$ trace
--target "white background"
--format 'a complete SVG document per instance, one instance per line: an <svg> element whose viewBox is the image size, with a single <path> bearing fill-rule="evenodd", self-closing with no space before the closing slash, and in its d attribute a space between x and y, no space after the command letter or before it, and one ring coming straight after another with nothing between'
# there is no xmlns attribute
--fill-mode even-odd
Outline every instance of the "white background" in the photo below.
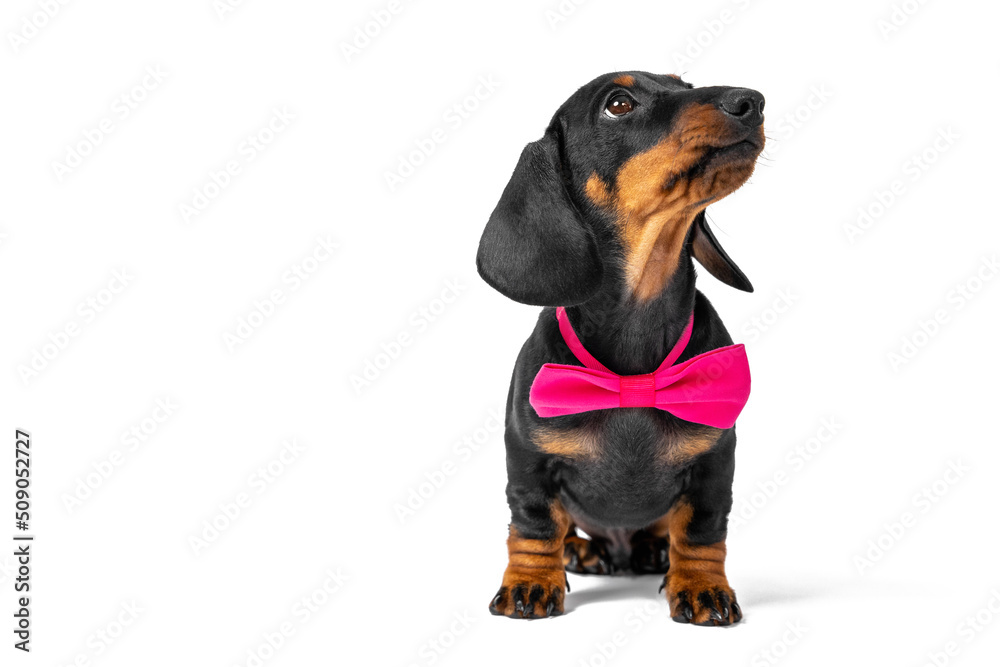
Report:
<svg viewBox="0 0 1000 667"><path fill-rule="evenodd" d="M924 664L955 642L946 664L984 665L999 651L997 611L983 611L978 632L965 619L1000 601L996 526L997 280L988 262L1000 248L993 198L996 174L996 3L910 1L890 33L893 2L566 2L514 2L405 1L365 47L348 57L343 50L388 3L248 2L221 13L211 0L159 3L100 0L66 3L47 19L34 1L11 0L3 8L0 251L0 428L5 443L2 540L14 533L11 464L15 427L33 433L33 652L13 650L13 546L1 549L3 665L254 665L374 664L396 665L689 663L769 665ZM735 500L744 520L730 531L728 572L747 616L728 631L672 624L654 578L571 578L567 615L550 621L516 622L486 612L505 566L504 444L489 415L502 409L515 356L538 311L506 300L478 280L473 262L478 238L524 144L539 137L555 108L579 86L607 70L681 73L697 85L751 86L765 93L768 146L752 181L709 211L718 235L757 287L749 296L703 275L699 283L750 356L755 388L740 423ZM443 141L394 189L385 179L439 128ZM225 339L274 291L284 299L239 345ZM276 108L295 115L250 161L246 141L266 129ZM292 438L302 450L263 485L259 474ZM377 360L383 367L359 393L350 380ZM241 168L224 189L210 184L231 159ZM318 237L338 243L336 254L312 261ZM195 216L181 215L206 188L215 197ZM315 269L300 286L282 279L296 265ZM410 338L391 361L377 356L402 334ZM866 230L849 236L861 208L874 212ZM72 151L88 153L69 173L58 173ZM112 124L96 147L86 145L104 118ZM249 500L234 520L223 515L241 495ZM334 593L323 591L331 572L344 581ZM307 616L297 604L305 596L319 601ZM916 497L938 481L934 503ZM795 449L809 445L814 454L799 464ZM942 482L952 462L968 471ZM147 429L135 448L123 433ZM156 408L158 399L177 406L168 417Z"/></svg>

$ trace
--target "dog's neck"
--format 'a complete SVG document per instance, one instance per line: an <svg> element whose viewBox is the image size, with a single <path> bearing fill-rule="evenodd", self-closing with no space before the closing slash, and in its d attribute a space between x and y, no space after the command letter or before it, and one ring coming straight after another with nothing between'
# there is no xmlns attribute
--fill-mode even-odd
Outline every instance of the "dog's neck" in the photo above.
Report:
<svg viewBox="0 0 1000 667"><path fill-rule="evenodd" d="M642 374L654 372L680 337L694 307L695 297L695 270L689 253L686 248L682 253L675 271L660 294L641 303L626 289L622 280L608 281L596 295L583 304L566 309L570 320L583 346L597 359L612 371L619 374Z"/></svg>

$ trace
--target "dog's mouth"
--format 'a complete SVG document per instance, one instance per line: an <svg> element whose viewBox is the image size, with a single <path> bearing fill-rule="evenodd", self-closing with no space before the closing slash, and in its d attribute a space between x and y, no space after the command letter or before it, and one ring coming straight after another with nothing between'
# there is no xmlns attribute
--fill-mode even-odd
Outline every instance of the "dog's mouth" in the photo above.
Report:
<svg viewBox="0 0 1000 667"><path fill-rule="evenodd" d="M716 173L723 169L752 170L757 158L763 149L763 138L753 134L737 142L723 146L706 146L704 151L700 158L686 170L673 176L664 186L665 190L671 189L677 182L694 180L707 174Z"/></svg>
<svg viewBox="0 0 1000 667"><path fill-rule="evenodd" d="M705 168L730 164L742 163L748 161L755 161L762 148L753 136L731 145L719 148L710 148L701 160Z"/></svg>
<svg viewBox="0 0 1000 667"><path fill-rule="evenodd" d="M692 167L690 176L695 177L703 174L713 169L726 166L738 166L754 162L762 150L762 144L755 136L751 135L745 139L722 147L708 147L700 159Z"/></svg>

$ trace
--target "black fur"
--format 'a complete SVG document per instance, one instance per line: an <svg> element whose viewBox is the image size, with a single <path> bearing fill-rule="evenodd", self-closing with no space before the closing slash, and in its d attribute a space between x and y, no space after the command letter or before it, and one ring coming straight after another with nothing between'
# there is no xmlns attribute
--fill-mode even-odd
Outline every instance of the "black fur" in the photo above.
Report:
<svg viewBox="0 0 1000 667"><path fill-rule="evenodd" d="M557 129L551 127L543 138L525 147L514 173L484 231L477 259L478 271L489 284L517 301L533 305L571 305L585 300L601 285L603 270L596 243L591 233L580 221L580 216L568 195L559 168Z"/></svg>

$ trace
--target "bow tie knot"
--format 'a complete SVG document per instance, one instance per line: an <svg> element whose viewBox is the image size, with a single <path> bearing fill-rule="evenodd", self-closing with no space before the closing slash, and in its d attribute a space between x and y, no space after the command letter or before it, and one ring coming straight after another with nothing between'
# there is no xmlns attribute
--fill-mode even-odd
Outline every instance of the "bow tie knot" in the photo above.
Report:
<svg viewBox="0 0 1000 667"><path fill-rule="evenodd" d="M655 374L620 376L620 407L655 407Z"/></svg>

